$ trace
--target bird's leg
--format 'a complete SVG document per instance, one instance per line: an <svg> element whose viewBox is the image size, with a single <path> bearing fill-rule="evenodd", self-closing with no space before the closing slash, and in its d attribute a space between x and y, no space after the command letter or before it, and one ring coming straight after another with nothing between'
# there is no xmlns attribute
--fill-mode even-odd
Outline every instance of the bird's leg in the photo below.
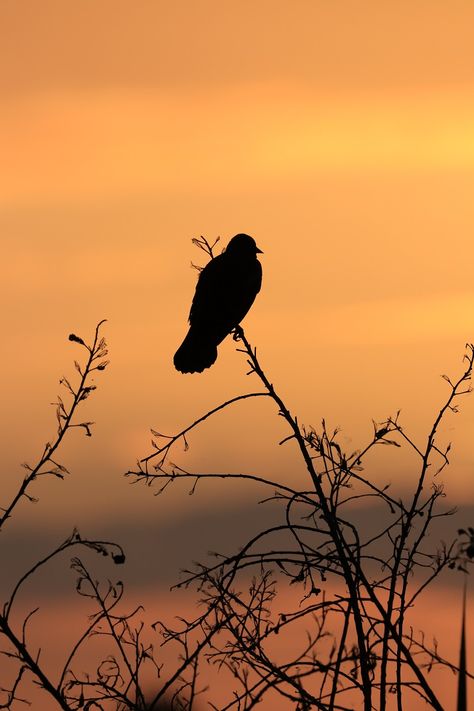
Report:
<svg viewBox="0 0 474 711"><path fill-rule="evenodd" d="M237 325L231 332L233 336L233 340L236 341L241 340L241 339L243 335L243 330L241 326Z"/></svg>

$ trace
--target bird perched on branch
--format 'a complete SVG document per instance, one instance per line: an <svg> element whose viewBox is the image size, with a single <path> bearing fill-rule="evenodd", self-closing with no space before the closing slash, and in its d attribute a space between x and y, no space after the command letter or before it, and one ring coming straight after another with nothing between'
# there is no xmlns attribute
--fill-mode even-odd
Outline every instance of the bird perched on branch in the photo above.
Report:
<svg viewBox="0 0 474 711"><path fill-rule="evenodd" d="M237 234L229 242L224 252L211 260L200 273L190 311L189 318L190 328L183 342L174 356L174 364L177 370L183 373L201 372L213 364L217 357L217 347L230 332L238 326L251 307L261 287L262 269L256 255L261 252L253 238L245 234Z"/></svg>

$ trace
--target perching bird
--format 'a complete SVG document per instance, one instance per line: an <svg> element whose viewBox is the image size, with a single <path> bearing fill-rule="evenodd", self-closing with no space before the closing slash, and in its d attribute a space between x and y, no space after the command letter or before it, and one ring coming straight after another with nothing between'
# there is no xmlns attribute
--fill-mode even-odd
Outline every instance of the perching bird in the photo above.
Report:
<svg viewBox="0 0 474 711"><path fill-rule="evenodd" d="M201 372L213 364L217 357L217 347L223 340L242 320L249 310L261 287L262 273L261 265L257 258L257 253L263 253L258 248L253 238L245 234L237 234L230 241L222 254L214 258L204 267L199 276L189 316L190 329L174 357L174 364L177 370L183 373Z"/></svg>

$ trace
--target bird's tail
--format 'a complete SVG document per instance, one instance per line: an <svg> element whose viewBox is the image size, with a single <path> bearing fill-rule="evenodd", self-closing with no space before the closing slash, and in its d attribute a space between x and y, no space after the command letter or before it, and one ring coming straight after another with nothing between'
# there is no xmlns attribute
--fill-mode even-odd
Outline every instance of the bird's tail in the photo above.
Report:
<svg viewBox="0 0 474 711"><path fill-rule="evenodd" d="M205 369L213 365L217 358L217 346L213 340L209 341L209 337L203 337L190 328L183 342L175 354L174 359L175 368L182 373L188 373L201 372Z"/></svg>

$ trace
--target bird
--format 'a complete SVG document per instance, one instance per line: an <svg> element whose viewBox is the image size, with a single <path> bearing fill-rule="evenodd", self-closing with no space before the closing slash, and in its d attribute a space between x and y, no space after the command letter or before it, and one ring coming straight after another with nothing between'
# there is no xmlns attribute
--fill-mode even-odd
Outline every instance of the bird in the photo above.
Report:
<svg viewBox="0 0 474 711"><path fill-rule="evenodd" d="M261 288L262 276L262 267L256 256L263 253L257 246L255 240L247 234L239 233L232 238L223 252L210 260L200 273L189 315L189 330L183 342L174 355L174 366L180 373L200 373L214 364L217 358L217 347L231 331L237 327L248 312Z"/></svg>

